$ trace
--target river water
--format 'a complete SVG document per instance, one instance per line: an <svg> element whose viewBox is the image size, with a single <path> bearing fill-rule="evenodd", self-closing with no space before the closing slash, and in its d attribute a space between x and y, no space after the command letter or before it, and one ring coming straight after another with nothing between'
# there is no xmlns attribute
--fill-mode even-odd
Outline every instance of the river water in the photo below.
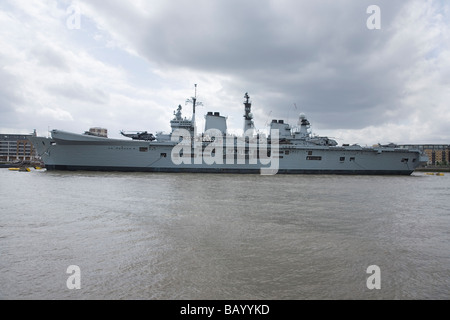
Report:
<svg viewBox="0 0 450 320"><path fill-rule="evenodd" d="M192 299L197 300L240 299L277 300L319 299L450 299L450 174L439 176L416 173L410 176L258 175L68 172L44 171L16 172L0 168L0 299ZM367 268L374 265L379 267L379 272L367 272ZM380 284L380 289L369 289L368 282ZM68 266L78 266L79 272L68 272ZM69 284L77 281L81 289L71 289Z"/></svg>

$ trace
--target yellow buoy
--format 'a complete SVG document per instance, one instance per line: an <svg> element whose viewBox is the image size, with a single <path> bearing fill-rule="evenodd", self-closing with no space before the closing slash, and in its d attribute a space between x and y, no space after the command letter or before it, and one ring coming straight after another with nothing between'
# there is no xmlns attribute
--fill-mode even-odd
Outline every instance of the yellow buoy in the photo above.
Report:
<svg viewBox="0 0 450 320"><path fill-rule="evenodd" d="M436 173L437 176L444 176L444 173Z"/></svg>
<svg viewBox="0 0 450 320"><path fill-rule="evenodd" d="M426 172L426 175L434 175L434 173L430 172Z"/></svg>

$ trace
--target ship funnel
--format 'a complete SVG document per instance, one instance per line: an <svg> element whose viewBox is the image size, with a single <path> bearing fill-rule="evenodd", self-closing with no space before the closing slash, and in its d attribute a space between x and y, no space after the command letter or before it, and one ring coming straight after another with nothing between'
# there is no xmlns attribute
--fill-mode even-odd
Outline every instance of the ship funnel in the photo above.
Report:
<svg viewBox="0 0 450 320"><path fill-rule="evenodd" d="M216 129L220 131L223 135L226 135L227 131L226 117L225 116L221 116L219 112L208 112L205 117L205 132L210 129Z"/></svg>

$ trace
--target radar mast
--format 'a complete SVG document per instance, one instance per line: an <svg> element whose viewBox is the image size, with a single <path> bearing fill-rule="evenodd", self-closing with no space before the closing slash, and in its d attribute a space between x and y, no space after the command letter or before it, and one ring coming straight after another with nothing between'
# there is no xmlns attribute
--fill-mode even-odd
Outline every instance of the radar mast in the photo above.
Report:
<svg viewBox="0 0 450 320"><path fill-rule="evenodd" d="M186 100L186 104L191 103L192 103L193 108L193 112L192 119L193 124L195 124L195 117L196 105L200 105L199 106L203 105L202 102L197 102L197 84L195 84L195 88L194 97L190 97L192 98Z"/></svg>
<svg viewBox="0 0 450 320"><path fill-rule="evenodd" d="M253 115L251 112L251 104L250 97L247 91L244 96L245 99L244 104L245 108L244 121L244 135L253 135L254 126L253 119Z"/></svg>

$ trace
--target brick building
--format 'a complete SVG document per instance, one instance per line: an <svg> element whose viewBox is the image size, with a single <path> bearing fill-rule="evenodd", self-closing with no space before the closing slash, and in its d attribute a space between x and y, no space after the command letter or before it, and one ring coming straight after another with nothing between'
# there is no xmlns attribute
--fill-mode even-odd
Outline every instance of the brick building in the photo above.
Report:
<svg viewBox="0 0 450 320"><path fill-rule="evenodd" d="M0 134L0 162L30 161L36 159L36 153L34 148L32 144L27 138L32 135L14 134Z"/></svg>
<svg viewBox="0 0 450 320"><path fill-rule="evenodd" d="M402 145L401 147L412 149L417 149L424 152L428 157L428 165L450 165L450 145L436 144L430 144L416 145L410 144L412 145Z"/></svg>

